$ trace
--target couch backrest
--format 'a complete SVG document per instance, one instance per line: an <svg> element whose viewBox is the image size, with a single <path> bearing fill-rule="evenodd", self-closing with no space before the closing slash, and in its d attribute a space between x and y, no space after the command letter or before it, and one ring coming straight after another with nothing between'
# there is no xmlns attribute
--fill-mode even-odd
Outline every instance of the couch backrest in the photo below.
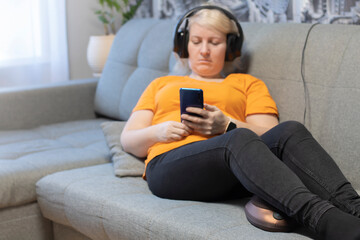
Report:
<svg viewBox="0 0 360 240"><path fill-rule="evenodd" d="M166 21L151 19L139 19L130 21L119 30L115 38L96 91L95 104L96 111L101 114L115 119L126 120L130 116L131 112L142 92L151 81L158 77L169 74L175 62L175 59L172 53L172 41L173 29L176 23L171 21Z"/></svg>
<svg viewBox="0 0 360 240"><path fill-rule="evenodd" d="M170 74L176 60L172 52L173 42L173 33L176 21L149 19L138 19L131 21L120 29L116 36L97 88L95 103L96 111L101 114L112 118L124 120L128 118L140 95L147 85L157 77ZM304 24L271 24L243 23L245 41L240 65L241 70L260 78L266 82L274 93L274 97L288 94L293 97L290 102L287 98L279 97L277 103L283 120L293 119L302 120L301 106L304 102L304 94L302 90L303 86L299 69L301 62L301 52L303 48L307 32L311 25ZM286 81L288 88L284 89L282 81ZM299 108L292 108L295 104Z"/></svg>
<svg viewBox="0 0 360 240"><path fill-rule="evenodd" d="M304 51L305 39L312 25L306 24L243 24L245 35L247 39L244 53L249 56L244 59L248 67L247 72L265 81L278 106L281 121L290 120L296 120L304 123L305 99L306 93L306 113L305 124L315 137L337 162L346 175L356 188L360 190L360 176L357 172L360 168L360 129L359 125L360 119L360 26L334 25L316 25L310 32L308 40ZM301 72L302 66L307 90L305 92Z"/></svg>
<svg viewBox="0 0 360 240"><path fill-rule="evenodd" d="M307 121L307 126L319 141L331 154L338 162L356 188L360 190L360 176L359 172L360 166L360 77L360 26L328 25L320 25L315 27L309 37L309 41L305 54L305 78L308 86L309 102Z"/></svg>
<svg viewBox="0 0 360 240"><path fill-rule="evenodd" d="M281 24L242 23L245 39L243 54L239 68L243 71L261 79L266 83L279 108L281 121L292 120L304 122L305 94L301 71L303 67L307 91L306 125L325 148L336 160L358 189L360 189L360 177L355 170L360 169L360 129L358 125L360 118L360 26L332 25L317 25L311 30L305 51L303 51L307 35L311 27L311 24L295 24L291 23ZM116 119L127 120L141 93L152 80L160 76L170 74L175 63L175 59L172 53L172 41L173 33L176 22L168 20L140 19L128 22L117 34L97 88L95 103L96 111L101 114Z"/></svg>

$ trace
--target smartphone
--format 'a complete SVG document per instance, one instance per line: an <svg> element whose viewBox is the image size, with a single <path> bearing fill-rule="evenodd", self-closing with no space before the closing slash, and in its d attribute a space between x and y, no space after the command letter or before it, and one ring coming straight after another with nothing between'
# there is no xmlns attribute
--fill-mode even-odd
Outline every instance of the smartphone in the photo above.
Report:
<svg viewBox="0 0 360 240"><path fill-rule="evenodd" d="M202 89L188 88L180 88L180 104L181 114L187 114L195 116L201 117L201 116L197 114L191 113L186 112L186 108L189 107L198 107L202 109L204 108L203 99L203 93Z"/></svg>

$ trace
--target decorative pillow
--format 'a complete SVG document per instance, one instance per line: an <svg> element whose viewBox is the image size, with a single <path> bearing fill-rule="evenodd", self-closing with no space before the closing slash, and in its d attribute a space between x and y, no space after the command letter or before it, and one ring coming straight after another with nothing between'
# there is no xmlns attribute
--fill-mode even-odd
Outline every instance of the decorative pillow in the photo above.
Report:
<svg viewBox="0 0 360 240"><path fill-rule="evenodd" d="M101 125L106 141L111 153L111 158L113 163L115 175L120 177L133 176L142 176L144 169L144 163L143 159L140 159L134 156L123 151L120 140L120 136L124 126L126 122L124 121L111 121L107 122L103 122Z"/></svg>

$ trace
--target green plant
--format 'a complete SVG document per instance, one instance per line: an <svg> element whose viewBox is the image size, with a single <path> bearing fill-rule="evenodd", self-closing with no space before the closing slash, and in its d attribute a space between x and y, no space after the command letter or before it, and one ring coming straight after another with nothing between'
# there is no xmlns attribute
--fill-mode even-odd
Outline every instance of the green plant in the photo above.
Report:
<svg viewBox="0 0 360 240"><path fill-rule="evenodd" d="M98 0L101 7L101 9L95 11L95 13L98 17L98 18L102 23L104 27L105 34L107 35L116 33L115 21L118 13L122 16L122 24L126 23L129 20L134 16L138 8L141 4L143 0L135 0L136 4L131 4L131 0Z"/></svg>

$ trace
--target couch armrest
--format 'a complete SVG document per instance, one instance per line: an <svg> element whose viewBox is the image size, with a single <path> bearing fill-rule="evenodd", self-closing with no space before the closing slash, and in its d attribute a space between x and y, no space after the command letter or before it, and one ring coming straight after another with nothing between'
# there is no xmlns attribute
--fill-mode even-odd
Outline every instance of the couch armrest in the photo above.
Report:
<svg viewBox="0 0 360 240"><path fill-rule="evenodd" d="M67 82L22 88L4 89L0 89L0 130L23 129L35 127L41 125L67 121L95 118L94 103L94 97L98 79L83 79L81 80L74 80Z"/></svg>

